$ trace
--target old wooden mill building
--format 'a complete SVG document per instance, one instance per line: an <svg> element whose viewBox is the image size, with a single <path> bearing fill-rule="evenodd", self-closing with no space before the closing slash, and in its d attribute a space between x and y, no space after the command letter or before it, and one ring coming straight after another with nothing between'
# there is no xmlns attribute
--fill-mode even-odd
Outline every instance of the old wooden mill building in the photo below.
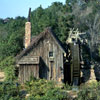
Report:
<svg viewBox="0 0 100 100"><path fill-rule="evenodd" d="M48 80L53 80L59 82L67 82L74 84L74 82L75 80L77 85L79 83L80 71L79 51L77 52L79 49L77 43L76 45L70 44L70 48L72 52L71 52L73 56L69 57L72 59L69 61L67 61L68 56L68 50L63 45L59 39L57 37L52 31L51 28L47 28L41 33L37 36L32 38L31 35L31 24L30 20L27 21L25 25L25 48L16 58L17 66L19 69L19 74L18 76L21 83L23 83L30 80L30 77L40 78L44 78ZM78 53L75 53L76 52Z"/></svg>

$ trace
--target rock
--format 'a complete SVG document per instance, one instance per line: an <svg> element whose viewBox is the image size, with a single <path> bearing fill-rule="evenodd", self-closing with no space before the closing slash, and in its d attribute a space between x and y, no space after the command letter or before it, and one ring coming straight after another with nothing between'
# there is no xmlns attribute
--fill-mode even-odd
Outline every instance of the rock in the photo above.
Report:
<svg viewBox="0 0 100 100"><path fill-rule="evenodd" d="M95 82L97 82L96 78L93 67L90 69L90 77L88 83Z"/></svg>
<svg viewBox="0 0 100 100"><path fill-rule="evenodd" d="M0 71L0 82L3 82L5 78L5 76L4 72Z"/></svg>

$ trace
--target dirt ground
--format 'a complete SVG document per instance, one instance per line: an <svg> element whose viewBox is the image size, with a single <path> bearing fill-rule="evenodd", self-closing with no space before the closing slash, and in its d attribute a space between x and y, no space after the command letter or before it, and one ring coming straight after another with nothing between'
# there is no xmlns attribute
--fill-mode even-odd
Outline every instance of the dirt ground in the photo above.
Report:
<svg viewBox="0 0 100 100"><path fill-rule="evenodd" d="M4 72L1 72L0 70L0 82L4 81L5 76Z"/></svg>

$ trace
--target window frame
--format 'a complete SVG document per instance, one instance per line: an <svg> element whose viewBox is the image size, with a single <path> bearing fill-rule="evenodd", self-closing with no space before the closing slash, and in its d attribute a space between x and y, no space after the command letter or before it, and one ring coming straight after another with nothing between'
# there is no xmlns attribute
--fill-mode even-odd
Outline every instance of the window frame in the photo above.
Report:
<svg viewBox="0 0 100 100"><path fill-rule="evenodd" d="M54 55L53 51L49 51L49 58L53 58L54 56Z"/></svg>

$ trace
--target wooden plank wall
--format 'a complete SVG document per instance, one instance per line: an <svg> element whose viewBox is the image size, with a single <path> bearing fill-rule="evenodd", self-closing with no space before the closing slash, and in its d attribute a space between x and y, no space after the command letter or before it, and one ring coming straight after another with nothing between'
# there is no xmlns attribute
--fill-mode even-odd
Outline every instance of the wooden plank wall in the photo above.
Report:
<svg viewBox="0 0 100 100"><path fill-rule="evenodd" d="M39 44L35 46L33 50L29 53L28 54L27 56L37 56L41 57L40 65L40 69L39 71L40 75L38 75L42 78L46 78L45 79L51 80L51 64L49 56L49 52L52 51L53 51L54 58L53 63L53 71L52 80L59 81L65 80L64 79L64 75L63 68L64 70L63 66L64 68L63 61L63 53L61 49L53 38L48 34L49 35L45 37L38 43Z"/></svg>
<svg viewBox="0 0 100 100"><path fill-rule="evenodd" d="M26 65L20 65L19 70L19 75L20 81L21 83L25 83L25 82L30 80L31 77L39 78L39 66L37 65L28 65L24 64Z"/></svg>

